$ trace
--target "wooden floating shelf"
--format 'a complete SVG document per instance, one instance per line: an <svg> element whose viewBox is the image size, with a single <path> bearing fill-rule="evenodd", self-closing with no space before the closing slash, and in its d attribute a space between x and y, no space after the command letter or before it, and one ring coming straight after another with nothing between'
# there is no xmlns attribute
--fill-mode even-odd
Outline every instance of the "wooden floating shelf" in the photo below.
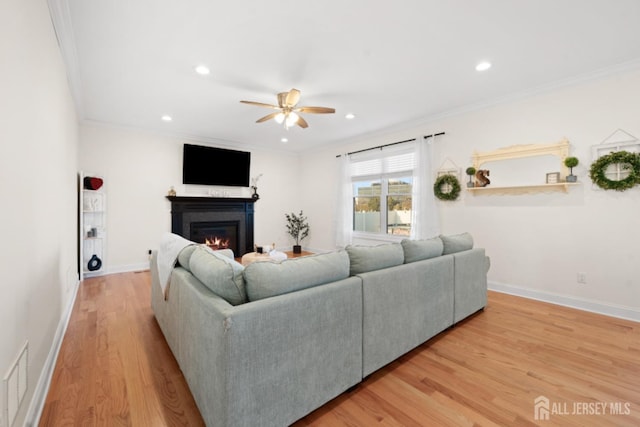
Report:
<svg viewBox="0 0 640 427"><path fill-rule="evenodd" d="M580 185L580 183L568 183L565 182L561 183L516 186L502 187L493 187L490 185L486 187L471 187L466 189L474 195L485 195L498 194L507 195L530 194L538 193L561 192L567 193L570 187Z"/></svg>

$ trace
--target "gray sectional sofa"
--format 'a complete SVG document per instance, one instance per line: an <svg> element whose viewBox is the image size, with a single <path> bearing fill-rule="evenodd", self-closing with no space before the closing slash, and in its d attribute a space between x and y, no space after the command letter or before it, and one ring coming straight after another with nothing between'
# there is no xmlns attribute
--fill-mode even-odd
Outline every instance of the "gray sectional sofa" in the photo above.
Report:
<svg viewBox="0 0 640 427"><path fill-rule="evenodd" d="M256 262L244 267L230 258L197 245L190 245L181 251L165 294L159 285L155 251L152 258L152 309L208 426L287 426L359 383L367 376L466 317L486 306L488 260L484 249L474 248L471 235L464 234L421 240L410 240L376 246L349 246L343 250L275 262Z"/></svg>

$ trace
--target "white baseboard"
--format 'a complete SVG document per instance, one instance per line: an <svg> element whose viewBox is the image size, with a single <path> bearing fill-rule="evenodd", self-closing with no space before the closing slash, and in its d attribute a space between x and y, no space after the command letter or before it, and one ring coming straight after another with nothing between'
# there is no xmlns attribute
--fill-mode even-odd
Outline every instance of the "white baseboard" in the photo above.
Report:
<svg viewBox="0 0 640 427"><path fill-rule="evenodd" d="M640 310L630 307L606 303L580 298L531 289L508 284L488 281L488 289L494 291L513 295L578 309L633 321L640 322Z"/></svg>
<svg viewBox="0 0 640 427"><path fill-rule="evenodd" d="M131 264L115 266L110 267L104 274L112 274L130 272L150 270L150 262L143 262L145 263Z"/></svg>
<svg viewBox="0 0 640 427"><path fill-rule="evenodd" d="M80 282L76 281L72 291L72 295L63 313L55 333L53 341L34 391L32 398L26 413L24 425L28 427L38 426L46 400L54 370L61 346L68 325L78 292Z"/></svg>
<svg viewBox="0 0 640 427"><path fill-rule="evenodd" d="M112 274L141 271L145 271L150 269L149 261L145 263L131 264L126 265L112 266L108 268L95 272L85 273L85 278L97 277L104 276Z"/></svg>

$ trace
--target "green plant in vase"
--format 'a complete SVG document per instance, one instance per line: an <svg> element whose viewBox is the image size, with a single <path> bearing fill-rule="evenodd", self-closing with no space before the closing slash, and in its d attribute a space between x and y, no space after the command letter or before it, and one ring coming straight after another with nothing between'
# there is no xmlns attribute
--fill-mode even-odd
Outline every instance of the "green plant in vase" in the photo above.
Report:
<svg viewBox="0 0 640 427"><path fill-rule="evenodd" d="M287 222L286 226L288 234L295 240L295 244L293 247L293 253L297 254L301 254L301 247L300 242L309 235L310 228L307 219L304 215L302 209L298 215L294 214L296 213L285 214Z"/></svg>
<svg viewBox="0 0 640 427"><path fill-rule="evenodd" d="M577 176L573 175L572 169L578 165L579 161L577 157L566 157L564 160L564 165L569 168L570 168L570 173L566 178L566 182L576 182L577 180Z"/></svg>

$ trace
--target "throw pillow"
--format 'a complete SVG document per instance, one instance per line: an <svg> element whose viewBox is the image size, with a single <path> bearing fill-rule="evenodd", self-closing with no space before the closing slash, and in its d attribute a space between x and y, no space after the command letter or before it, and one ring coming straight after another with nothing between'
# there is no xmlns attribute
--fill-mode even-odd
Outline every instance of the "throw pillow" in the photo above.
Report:
<svg viewBox="0 0 640 427"><path fill-rule="evenodd" d="M403 239L401 243L404 253L404 263L409 263L441 256L443 253L443 241L438 237L433 237L435 238L417 240Z"/></svg>
<svg viewBox="0 0 640 427"><path fill-rule="evenodd" d="M232 305L238 305L247 302L245 286L243 275L244 267L236 261L209 249L201 246L197 246L190 258L189 263L190 270L194 276L213 292L224 299Z"/></svg>
<svg viewBox="0 0 640 427"><path fill-rule="evenodd" d="M178 255L178 261L179 265L186 269L190 271L189 263L191 256L195 250L198 246L198 245L194 243L194 244L187 246L181 250L179 254Z"/></svg>
<svg viewBox="0 0 640 427"><path fill-rule="evenodd" d="M350 275L355 275L369 271L373 271L402 264L404 263L404 252L401 243L392 243L373 246L369 246L349 245L345 248L349 255L350 263Z"/></svg>
<svg viewBox="0 0 640 427"><path fill-rule="evenodd" d="M463 251L473 249L473 239L471 235L467 232L456 235L451 235L447 236L441 235L440 237L442 240L444 248L443 250L443 254L450 254Z"/></svg>

